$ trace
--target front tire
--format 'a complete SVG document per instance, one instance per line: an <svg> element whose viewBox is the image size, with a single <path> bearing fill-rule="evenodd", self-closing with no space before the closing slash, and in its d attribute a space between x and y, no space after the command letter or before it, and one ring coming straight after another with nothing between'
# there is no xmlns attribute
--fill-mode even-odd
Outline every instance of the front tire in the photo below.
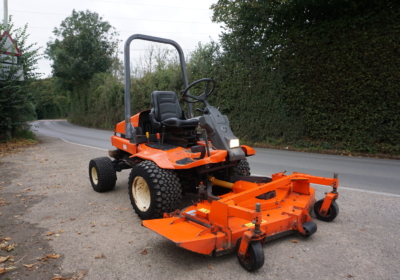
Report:
<svg viewBox="0 0 400 280"><path fill-rule="evenodd" d="M117 178L115 169L113 167L111 159L107 157L96 158L91 160L89 164L89 175L91 184L93 188L96 192L102 192L111 191L115 186Z"/></svg>
<svg viewBox="0 0 400 280"><path fill-rule="evenodd" d="M161 218L165 212L171 212L180 207L181 188L178 177L173 171L160 168L153 161L143 161L132 168L129 179L128 187L130 200L133 207L138 216L143 220L158 218Z"/></svg>
<svg viewBox="0 0 400 280"><path fill-rule="evenodd" d="M246 158L241 160L240 161L237 166L235 166L231 168L230 172L232 175L241 176L249 176L251 175L250 168L249 164Z"/></svg>

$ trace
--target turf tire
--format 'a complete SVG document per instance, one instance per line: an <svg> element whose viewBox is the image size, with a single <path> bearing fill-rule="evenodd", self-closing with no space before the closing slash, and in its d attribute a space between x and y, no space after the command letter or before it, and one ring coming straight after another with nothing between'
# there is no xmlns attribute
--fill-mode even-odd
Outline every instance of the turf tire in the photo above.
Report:
<svg viewBox="0 0 400 280"><path fill-rule="evenodd" d="M181 188L178 177L173 171L160 168L153 161L143 161L133 167L130 174L128 186L129 194L132 206L139 217L143 220L158 218L162 217L164 213L173 211L179 208L181 196ZM143 192L143 188L148 189Z"/></svg>
<svg viewBox="0 0 400 280"><path fill-rule="evenodd" d="M243 176L249 176L251 175L249 163L248 163L247 159L242 159L237 165L231 168L230 172L232 175Z"/></svg>
<svg viewBox="0 0 400 280"><path fill-rule="evenodd" d="M96 158L91 160L89 164L89 175L91 184L93 188L96 192L105 192L110 191L115 188L117 178L115 169L113 167L111 159L107 157Z"/></svg>

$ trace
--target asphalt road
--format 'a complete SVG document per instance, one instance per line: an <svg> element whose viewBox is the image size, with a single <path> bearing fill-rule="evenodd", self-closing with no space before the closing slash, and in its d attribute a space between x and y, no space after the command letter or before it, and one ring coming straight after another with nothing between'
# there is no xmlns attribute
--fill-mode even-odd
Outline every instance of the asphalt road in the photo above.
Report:
<svg viewBox="0 0 400 280"><path fill-rule="evenodd" d="M256 174L269 176L274 173L285 171L289 174L293 172L298 172L305 173L317 176L332 177L334 173L339 173L340 186L370 192L380 192L389 194L400 195L400 161L398 160L367 158L306 153L278 150L256 148L257 154L248 158L251 168L252 173ZM59 138L72 143L108 150L113 148L110 143L110 136L114 133L110 131L91 129L73 125L64 120L44 120L32 122L32 128L36 133Z"/></svg>

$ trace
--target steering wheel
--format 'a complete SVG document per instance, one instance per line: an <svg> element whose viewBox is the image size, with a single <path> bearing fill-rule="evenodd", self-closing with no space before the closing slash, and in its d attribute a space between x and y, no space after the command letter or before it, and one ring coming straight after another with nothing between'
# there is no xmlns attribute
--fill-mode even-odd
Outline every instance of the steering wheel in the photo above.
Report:
<svg viewBox="0 0 400 280"><path fill-rule="evenodd" d="M181 92L182 96L182 97L186 98L185 101L189 103L195 103L201 101L205 101L211 94L214 91L216 82L212 79L208 78L205 78L198 80L189 85L185 90ZM206 82L206 86L204 92L198 96L191 95L189 92L189 89L202 82ZM210 83L212 83L212 87L210 90L209 87ZM188 98L191 98L195 100L191 100Z"/></svg>

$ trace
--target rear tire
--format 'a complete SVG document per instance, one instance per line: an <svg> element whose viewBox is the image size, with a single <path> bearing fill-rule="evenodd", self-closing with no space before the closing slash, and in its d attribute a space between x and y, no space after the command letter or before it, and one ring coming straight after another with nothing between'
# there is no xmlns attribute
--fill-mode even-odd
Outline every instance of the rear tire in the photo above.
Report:
<svg viewBox="0 0 400 280"><path fill-rule="evenodd" d="M102 192L111 191L115 186L117 178L115 169L113 167L111 159L107 157L96 158L91 160L89 164L89 175L91 184L93 188L96 192Z"/></svg>
<svg viewBox="0 0 400 280"><path fill-rule="evenodd" d="M160 168L153 161L143 161L132 168L130 175L128 186L131 203L138 216L143 220L158 218L162 217L164 213L173 211L179 208L181 195L181 188L178 177L173 171Z"/></svg>

